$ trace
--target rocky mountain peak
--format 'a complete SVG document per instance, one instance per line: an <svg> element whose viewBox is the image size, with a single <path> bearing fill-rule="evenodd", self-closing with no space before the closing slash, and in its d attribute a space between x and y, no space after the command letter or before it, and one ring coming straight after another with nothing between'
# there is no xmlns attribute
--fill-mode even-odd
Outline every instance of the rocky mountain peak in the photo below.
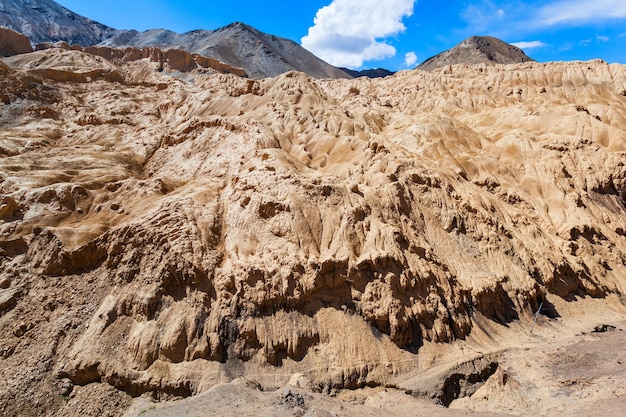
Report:
<svg viewBox="0 0 626 417"><path fill-rule="evenodd" d="M248 30L253 29L251 26L244 23L240 21L236 21L217 30L222 30L234 28L244 29Z"/></svg>
<svg viewBox="0 0 626 417"><path fill-rule="evenodd" d="M533 59L529 57L519 48L494 37L488 36L472 36L459 44L453 48L443 52L427 60L416 68L426 70L432 70L449 65L466 64L479 64L483 63L492 64L509 64L533 61Z"/></svg>
<svg viewBox="0 0 626 417"><path fill-rule="evenodd" d="M73 44L78 44L86 46L98 43L110 32L114 29L77 14L51 0L3 0L0 4L0 25L16 31L28 36L33 43L49 41L63 41Z"/></svg>

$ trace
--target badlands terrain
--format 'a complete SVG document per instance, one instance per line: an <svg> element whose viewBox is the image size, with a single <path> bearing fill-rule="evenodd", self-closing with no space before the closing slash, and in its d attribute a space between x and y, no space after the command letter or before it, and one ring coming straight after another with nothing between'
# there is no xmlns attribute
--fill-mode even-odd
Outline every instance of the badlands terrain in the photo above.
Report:
<svg viewBox="0 0 626 417"><path fill-rule="evenodd" d="M9 416L292 415L322 416L427 415L622 415L626 404L624 360L626 262L626 67L597 61L539 64L448 66L432 71L406 71L384 79L320 80L295 71L260 80L194 70L184 73L143 59L119 65L82 51L53 48L2 59L0 69L0 414Z"/></svg>

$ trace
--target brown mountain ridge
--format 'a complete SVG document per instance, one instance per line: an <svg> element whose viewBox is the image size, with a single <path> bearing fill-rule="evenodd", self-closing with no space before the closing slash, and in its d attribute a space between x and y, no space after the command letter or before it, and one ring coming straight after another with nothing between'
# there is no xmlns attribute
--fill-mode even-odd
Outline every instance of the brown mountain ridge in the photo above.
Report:
<svg viewBox="0 0 626 417"><path fill-rule="evenodd" d="M472 36L453 48L440 53L435 56L428 59L418 66L417 69L426 70L430 71L439 68L452 65L465 64L510 64L534 61L529 57L519 48L494 37L486 36Z"/></svg>

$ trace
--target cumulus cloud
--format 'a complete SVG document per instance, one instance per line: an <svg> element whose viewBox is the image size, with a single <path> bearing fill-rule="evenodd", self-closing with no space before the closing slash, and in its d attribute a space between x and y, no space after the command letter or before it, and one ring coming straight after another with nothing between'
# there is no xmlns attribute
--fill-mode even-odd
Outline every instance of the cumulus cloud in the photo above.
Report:
<svg viewBox="0 0 626 417"><path fill-rule="evenodd" d="M597 41L602 43L607 42L611 39L607 36L600 35L596 35L596 37Z"/></svg>
<svg viewBox="0 0 626 417"><path fill-rule="evenodd" d="M544 42L540 41L521 41L523 42L518 42L510 43L513 45L521 49L530 49L548 46Z"/></svg>
<svg viewBox="0 0 626 417"><path fill-rule="evenodd" d="M415 0L337 0L332 0L331 4L319 9L314 20L314 26L310 27L308 33L301 41L304 47L318 56L335 66L358 68L366 61L382 59L395 56L396 48L384 41L390 37L403 32L407 29L402 22L403 18L411 16L414 8Z"/></svg>
<svg viewBox="0 0 626 417"><path fill-rule="evenodd" d="M623 0L558 0L542 7L539 12L540 20L542 24L549 25L593 22L607 19L619 19L626 18L626 2Z"/></svg>
<svg viewBox="0 0 626 417"><path fill-rule="evenodd" d="M417 63L418 59L418 58L415 52L409 52L405 54L405 59L404 63L406 67L411 67L415 65Z"/></svg>
<svg viewBox="0 0 626 417"><path fill-rule="evenodd" d="M484 0L470 0L460 14L461 19L465 21L467 25L463 32L468 34L486 33L503 38L508 38L533 31L562 26L578 26L594 24L600 24L604 25L611 20L626 19L626 0L564 0L530 1L510 0L506 1Z"/></svg>

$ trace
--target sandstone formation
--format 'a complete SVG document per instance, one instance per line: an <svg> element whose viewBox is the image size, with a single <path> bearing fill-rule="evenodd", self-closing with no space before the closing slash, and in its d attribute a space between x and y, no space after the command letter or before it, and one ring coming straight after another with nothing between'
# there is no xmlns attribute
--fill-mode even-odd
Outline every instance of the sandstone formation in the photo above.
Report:
<svg viewBox="0 0 626 417"><path fill-rule="evenodd" d="M131 47L122 48L116 48L100 46L81 47L80 45L70 45L64 42L52 43L44 43L36 45L38 50L44 50L54 48L79 51L104 58L113 63L119 65L123 65L142 60L146 60L152 63L157 63L157 70L162 71L166 67L172 70L183 72L190 72L194 70L208 70L215 72L229 74L234 74L241 77L247 77L246 71L241 68L235 68L218 60L178 49L172 49L162 50L156 47L135 48Z"/></svg>
<svg viewBox="0 0 626 417"><path fill-rule="evenodd" d="M418 66L417 69L429 71L446 66L462 64L508 64L521 63L533 61L533 59L529 57L519 48L515 46L504 42L496 38L488 36L472 36L453 48L428 59Z"/></svg>
<svg viewBox="0 0 626 417"><path fill-rule="evenodd" d="M0 57L6 57L24 53L32 52L33 50L28 37L7 28L0 27Z"/></svg>
<svg viewBox="0 0 626 417"><path fill-rule="evenodd" d="M4 59L0 66L0 95L4 103L0 117L0 380L5 382L0 397L6 415L86 415L64 405L74 386L83 387L112 414L127 406L129 397L150 393L157 399L198 394L239 377L251 378L267 389L283 386L294 373L302 373L318 391L399 385L410 376L433 367L448 352L466 345L495 349L503 343L503 332L527 332L540 303L543 320L555 328L583 298L598 300L607 311L620 307L626 284L626 67L602 62L457 66L444 70L403 72L383 79L317 80L296 72L258 81L227 75L170 76L138 61L121 66L82 51L51 49ZM477 356L467 376L491 374L489 358Z"/></svg>
<svg viewBox="0 0 626 417"><path fill-rule="evenodd" d="M290 417L295 415L332 417L337 415L345 417L428 417L432 416L453 417L479 416L483 417L532 416L549 416L622 417L626 404L626 388L623 384L626 368L620 365L626 360L626 353L623 348L626 335L622 328L609 333L572 336L560 334L559 341L545 342L545 338L530 340L515 349L494 356L499 362L496 372L479 389L471 388L482 379L468 364L457 366L445 381L447 393L464 395L473 390L474 394L453 401L448 409L429 400L431 396L419 397L408 388L374 387L360 390L339 392L332 397L310 390L310 381L301 374L294 375L284 387L275 391L264 391L252 381L241 378L227 384L219 384L199 395L177 401L155 402L145 398L136 399L123 417L170 417L183 415L187 417L222 416L233 415L251 417L257 416ZM81 406L82 391L69 404Z"/></svg>

